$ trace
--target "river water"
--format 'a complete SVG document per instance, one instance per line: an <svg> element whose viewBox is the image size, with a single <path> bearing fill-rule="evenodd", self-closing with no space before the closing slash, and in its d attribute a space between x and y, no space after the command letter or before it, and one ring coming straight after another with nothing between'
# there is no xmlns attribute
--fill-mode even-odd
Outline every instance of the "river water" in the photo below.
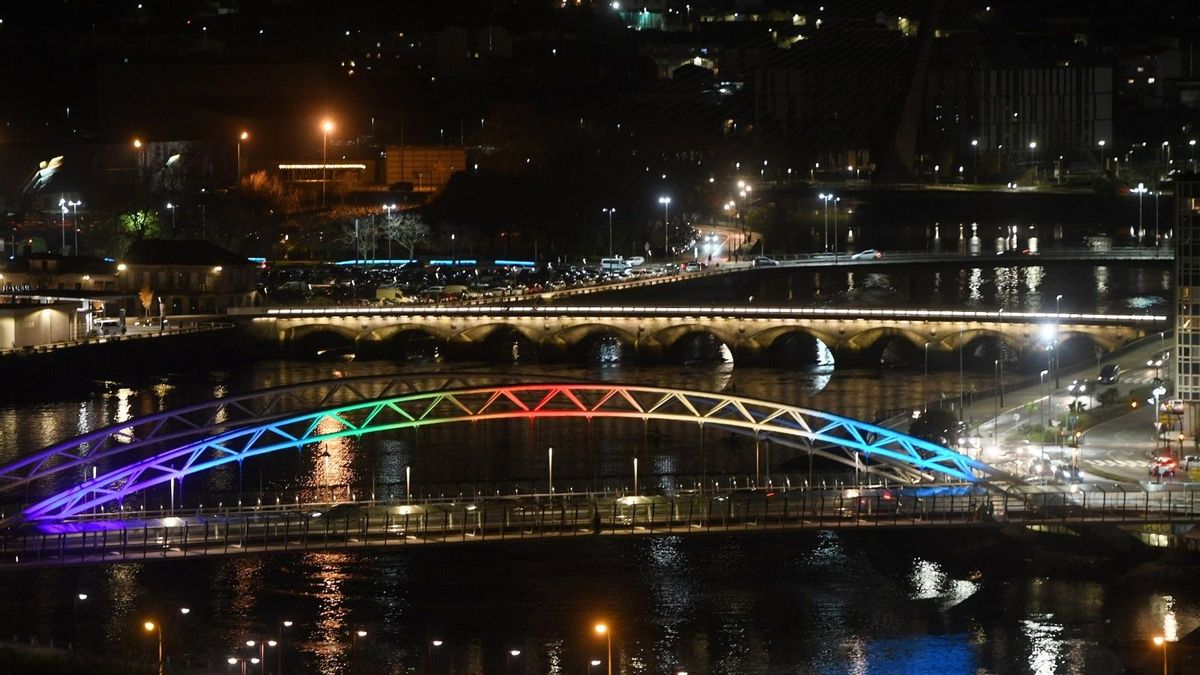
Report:
<svg viewBox="0 0 1200 675"><path fill-rule="evenodd" d="M165 648L172 663L196 672L225 672L228 656L250 656L244 641L278 637L283 619L295 622L282 632L286 673L589 673L589 659L604 659L605 644L590 631L599 618L613 625L613 673L1114 673L1157 663L1150 636L1182 637L1200 625L1200 594L1190 582L1194 565L1094 550L1077 538L1043 540L955 530L933 533L809 533L602 539L453 546L420 550L312 553L5 573L0 580L6 611L0 614L0 635L74 641L83 648L151 663L155 646L140 626L150 616L165 623ZM556 477L623 481L632 455L650 456L651 476L694 472L698 445L693 431L665 428L648 446L641 432L603 426L585 455L577 428L547 426L534 437L518 427L485 433L449 428L418 437L343 439L294 457L263 459L264 472L247 462L244 491L285 490L395 489L405 466L413 466L417 493L436 492L453 480L536 481L544 473L545 444L555 444ZM0 462L92 427L212 397L305 380L431 368L378 361L322 362L268 360L226 371L173 374L108 383L77 399L0 407ZM726 391L870 418L874 411L919 405L924 387L921 371L740 368L727 364L646 367L441 364L444 368L522 372ZM744 475L752 461L744 448L715 434L708 439L709 472ZM929 391L958 391L958 372L931 372ZM214 471L204 489L236 490L236 475ZM268 671L276 669L278 654L268 654ZM786 456L771 460L781 472Z"/></svg>

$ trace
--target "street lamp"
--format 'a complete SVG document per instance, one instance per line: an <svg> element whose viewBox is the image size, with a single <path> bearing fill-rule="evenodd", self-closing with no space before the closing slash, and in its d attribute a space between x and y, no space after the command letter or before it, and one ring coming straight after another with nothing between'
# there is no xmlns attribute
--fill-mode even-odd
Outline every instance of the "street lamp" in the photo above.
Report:
<svg viewBox="0 0 1200 675"><path fill-rule="evenodd" d="M235 183L240 179L242 168L240 147L242 142L249 140L249 135L247 131L242 131L238 137L238 140L236 144L237 148L236 160L237 164L235 175Z"/></svg>
<svg viewBox="0 0 1200 675"><path fill-rule="evenodd" d="M612 665L612 634L610 629L606 623L598 623L593 627L596 634L605 636L607 643L607 659L606 661L607 675L612 675L613 670Z"/></svg>
<svg viewBox="0 0 1200 675"><path fill-rule="evenodd" d="M824 227L824 249L827 253L829 250L829 201L835 198L833 194L820 193L818 196L824 203L825 208Z"/></svg>
<svg viewBox="0 0 1200 675"><path fill-rule="evenodd" d="M974 151L973 155L974 163L973 171L974 175L974 179L977 184L979 181L979 153L978 149L979 143L978 139L972 139L970 144Z"/></svg>
<svg viewBox="0 0 1200 675"><path fill-rule="evenodd" d="M602 664L602 661L598 659L592 659L589 663L589 675L594 668Z"/></svg>
<svg viewBox="0 0 1200 675"><path fill-rule="evenodd" d="M326 118L323 122L321 126L323 133L322 155L323 159L322 166L322 208L326 205L327 162L327 142L329 134L333 132L335 127L331 119Z"/></svg>
<svg viewBox="0 0 1200 675"><path fill-rule="evenodd" d="M72 208L74 239L74 248L73 253L77 256L79 255L78 238L79 229L78 222L77 207L83 204L81 200L72 200L65 203Z"/></svg>
<svg viewBox="0 0 1200 675"><path fill-rule="evenodd" d="M280 622L278 633L278 637L279 651L277 657L278 675L282 675L283 671L283 652L282 641L283 629L293 627L293 621L289 620L284 620Z"/></svg>
<svg viewBox="0 0 1200 675"><path fill-rule="evenodd" d="M928 396L928 383L929 361L929 342L924 342L924 372L922 393L923 401L923 410L927 413Z"/></svg>
<svg viewBox="0 0 1200 675"><path fill-rule="evenodd" d="M357 641L362 638L365 638L369 633L365 630L360 629L352 632L352 647L350 660L353 669L353 664L357 648Z"/></svg>
<svg viewBox="0 0 1200 675"><path fill-rule="evenodd" d="M171 202L166 203L166 208L171 212L172 218L172 230L174 231L176 228L176 218L175 214L176 206Z"/></svg>
<svg viewBox="0 0 1200 675"><path fill-rule="evenodd" d="M1104 151L1106 144L1106 140L1102 139L1098 141L1098 146L1100 150L1100 164L1101 172L1104 173L1106 169L1104 158Z"/></svg>
<svg viewBox="0 0 1200 675"><path fill-rule="evenodd" d="M1030 152L1030 161L1033 165L1034 171L1034 179L1036 183L1038 173L1037 169L1036 158L1035 152L1038 145L1036 141L1030 141L1028 145Z"/></svg>
<svg viewBox="0 0 1200 675"><path fill-rule="evenodd" d="M1131 191L1138 194L1139 201L1138 228L1137 236L1139 241L1144 237L1143 214L1142 210L1143 200L1143 195L1148 191L1143 183L1138 183L1137 187Z"/></svg>
<svg viewBox="0 0 1200 675"><path fill-rule="evenodd" d="M60 253L65 256L67 251L65 241L65 218L68 211L65 199L60 199L59 204L61 212L61 225L62 241Z"/></svg>
<svg viewBox="0 0 1200 675"><path fill-rule="evenodd" d="M151 621L145 621L143 625L146 632L156 632L158 644L158 675L163 675L164 671L163 638L161 625Z"/></svg>
<svg viewBox="0 0 1200 675"><path fill-rule="evenodd" d="M511 664L513 659L521 655L521 650L517 649L511 649L507 652L506 659L506 672L511 672Z"/></svg>
<svg viewBox="0 0 1200 675"><path fill-rule="evenodd" d="M609 207L607 208L602 208L602 212L607 214L608 218L609 240L609 257L613 257L613 215L615 212L615 208Z"/></svg>
<svg viewBox="0 0 1200 675"><path fill-rule="evenodd" d="M550 495L553 495L554 491L553 478L553 448L551 445L548 449L548 490Z"/></svg>
<svg viewBox="0 0 1200 675"><path fill-rule="evenodd" d="M1041 419L1041 432L1040 436L1041 455L1041 459L1045 460L1045 449L1044 445L1045 431L1045 417L1046 403L1045 400L1040 407ZM1040 379L1040 386L1044 388L1049 370L1042 370L1039 375ZM1049 394L1047 394L1046 399L1049 399Z"/></svg>
<svg viewBox="0 0 1200 675"><path fill-rule="evenodd" d="M444 644L442 640L438 639L433 639L430 644L428 652L429 658L429 668L431 673L435 670L434 665L435 665L434 658L434 649L440 647Z"/></svg>
<svg viewBox="0 0 1200 675"><path fill-rule="evenodd" d="M658 201L664 208L664 257L669 257L670 253L669 247L668 232L669 208L671 201L671 197L667 196L661 196Z"/></svg>
<svg viewBox="0 0 1200 675"><path fill-rule="evenodd" d="M1161 647L1163 659L1163 675L1168 675L1167 646L1168 644L1166 639L1162 636L1157 635L1153 637L1153 642L1155 646Z"/></svg>

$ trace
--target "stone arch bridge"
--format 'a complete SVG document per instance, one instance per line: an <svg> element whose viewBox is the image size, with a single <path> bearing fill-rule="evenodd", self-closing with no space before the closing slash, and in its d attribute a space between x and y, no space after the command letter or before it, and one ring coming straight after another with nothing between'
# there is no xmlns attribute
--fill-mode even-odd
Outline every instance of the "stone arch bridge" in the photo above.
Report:
<svg viewBox="0 0 1200 675"><path fill-rule="evenodd" d="M463 353L500 335L527 341L548 359L569 360L586 352L587 346L602 338L616 340L640 360L652 361L666 358L681 341L700 335L710 336L727 346L737 363L769 362L772 349L785 340L798 336L823 342L839 361L855 361L879 353L884 346L897 340L915 350L929 349L933 358L947 357L980 340L1003 345L1005 352L1020 355L1070 341L1085 340L1100 350L1111 351L1168 326L1165 315L1016 312L928 309L604 306L447 306L389 307L274 308L245 311L237 315L256 339L286 347L319 337L347 347L382 346L403 336L426 335L451 352Z"/></svg>

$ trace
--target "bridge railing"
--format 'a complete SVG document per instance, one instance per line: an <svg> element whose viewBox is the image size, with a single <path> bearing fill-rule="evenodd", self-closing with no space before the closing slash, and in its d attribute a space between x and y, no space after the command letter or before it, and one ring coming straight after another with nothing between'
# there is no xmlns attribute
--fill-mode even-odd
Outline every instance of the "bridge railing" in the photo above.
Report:
<svg viewBox="0 0 1200 675"><path fill-rule="evenodd" d="M281 512L246 511L219 515L66 523L0 535L0 568L186 558L245 553L269 553L609 535L713 533L805 529L996 526L1007 523L1041 528L1087 524L1140 524L1200 521L1194 491L1051 491L1017 494L970 491L940 494L863 497L846 491L826 492L753 490L722 494L606 497L586 495L430 503L368 503L317 505Z"/></svg>

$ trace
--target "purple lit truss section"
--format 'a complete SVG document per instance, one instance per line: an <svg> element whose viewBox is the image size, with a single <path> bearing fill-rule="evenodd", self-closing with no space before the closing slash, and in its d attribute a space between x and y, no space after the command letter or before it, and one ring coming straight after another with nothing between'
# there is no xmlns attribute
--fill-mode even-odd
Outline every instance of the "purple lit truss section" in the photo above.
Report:
<svg viewBox="0 0 1200 675"><path fill-rule="evenodd" d="M356 436L430 425L497 420L557 418L655 420L712 426L767 439L904 483L937 480L972 482L996 473L988 466L952 450L890 429L833 414L767 401L712 393L630 385L590 383L558 383L550 384L514 384L407 393L337 405L243 426L172 447L97 475L24 509L25 520L55 521L118 504L137 492L226 464L277 451L296 448L346 436Z"/></svg>

